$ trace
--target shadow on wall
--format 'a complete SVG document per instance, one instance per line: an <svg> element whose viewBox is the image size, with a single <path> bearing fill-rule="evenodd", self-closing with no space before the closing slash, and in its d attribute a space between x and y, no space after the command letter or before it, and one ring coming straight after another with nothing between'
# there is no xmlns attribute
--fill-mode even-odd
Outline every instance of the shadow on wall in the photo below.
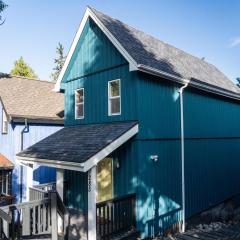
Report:
<svg viewBox="0 0 240 240"><path fill-rule="evenodd" d="M79 239L83 240L87 240L87 221L86 214L85 216L82 212L75 209L69 209L70 219L70 225L68 230L69 232L69 240L79 240Z"/></svg>

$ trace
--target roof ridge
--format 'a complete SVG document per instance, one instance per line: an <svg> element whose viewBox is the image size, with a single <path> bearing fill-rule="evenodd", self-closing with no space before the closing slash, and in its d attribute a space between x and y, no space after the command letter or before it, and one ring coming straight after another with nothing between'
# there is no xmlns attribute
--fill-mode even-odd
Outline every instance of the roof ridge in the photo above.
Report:
<svg viewBox="0 0 240 240"><path fill-rule="evenodd" d="M45 80L37 78L33 78L17 75L13 75L9 74L8 77L9 78L20 78L26 80L31 80L41 82L55 84L55 82L52 82L48 80ZM0 75L0 78L6 78L6 76L1 77Z"/></svg>

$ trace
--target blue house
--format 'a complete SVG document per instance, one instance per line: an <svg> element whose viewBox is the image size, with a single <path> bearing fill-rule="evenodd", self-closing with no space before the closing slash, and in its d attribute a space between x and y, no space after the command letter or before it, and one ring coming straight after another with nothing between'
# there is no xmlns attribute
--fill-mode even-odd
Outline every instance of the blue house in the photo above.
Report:
<svg viewBox="0 0 240 240"><path fill-rule="evenodd" d="M28 200L28 188L33 185L48 182L55 181L55 169L33 165L32 168L28 168L16 162L15 155L20 151L30 146L48 136L61 129L63 124L63 94L51 92L54 84L49 82L8 75L0 75L0 122L1 129L0 146L0 165L2 165L5 170L7 162L8 170L13 168L13 173L12 171L0 174L1 181L0 182L2 193L15 196L17 201L24 201Z"/></svg>
<svg viewBox="0 0 240 240"><path fill-rule="evenodd" d="M174 47L108 16L88 6L55 87L56 91L65 92L65 127L34 145L17 154L17 159L25 164L34 163L44 166L56 167L57 171L57 189L65 205L79 213L74 215L69 230L74 233L75 239L111 239L117 233L141 234L141 238L156 236L176 224L185 229L185 219L219 203L240 192L240 181L239 177L240 165L240 124L240 89L213 65Z"/></svg>

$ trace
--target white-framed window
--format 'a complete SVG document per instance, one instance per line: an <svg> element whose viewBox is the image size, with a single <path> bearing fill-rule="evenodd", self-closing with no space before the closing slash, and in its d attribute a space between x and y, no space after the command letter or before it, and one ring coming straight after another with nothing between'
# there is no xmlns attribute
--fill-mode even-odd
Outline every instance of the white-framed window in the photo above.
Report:
<svg viewBox="0 0 240 240"><path fill-rule="evenodd" d="M120 79L116 79L118 80L113 80L108 82L108 115L111 116L116 115L120 115L121 113L121 86Z"/></svg>
<svg viewBox="0 0 240 240"><path fill-rule="evenodd" d="M84 117L84 88L80 88L80 89L75 90L75 119L83 119Z"/></svg>
<svg viewBox="0 0 240 240"><path fill-rule="evenodd" d="M8 132L8 122L6 113L3 108L2 113L2 134L7 134Z"/></svg>

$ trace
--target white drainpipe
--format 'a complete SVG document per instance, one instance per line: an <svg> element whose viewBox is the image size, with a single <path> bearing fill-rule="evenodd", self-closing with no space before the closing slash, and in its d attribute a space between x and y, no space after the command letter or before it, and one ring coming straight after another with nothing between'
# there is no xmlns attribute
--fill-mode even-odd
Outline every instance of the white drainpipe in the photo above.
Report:
<svg viewBox="0 0 240 240"><path fill-rule="evenodd" d="M184 144L184 117L183 100L183 93L184 89L188 86L189 82L187 82L186 84L179 89L180 101L180 115L181 133L181 167L182 171L181 175L182 179L182 219L183 217L182 224L182 232L185 232L185 154L184 149L185 151Z"/></svg>

